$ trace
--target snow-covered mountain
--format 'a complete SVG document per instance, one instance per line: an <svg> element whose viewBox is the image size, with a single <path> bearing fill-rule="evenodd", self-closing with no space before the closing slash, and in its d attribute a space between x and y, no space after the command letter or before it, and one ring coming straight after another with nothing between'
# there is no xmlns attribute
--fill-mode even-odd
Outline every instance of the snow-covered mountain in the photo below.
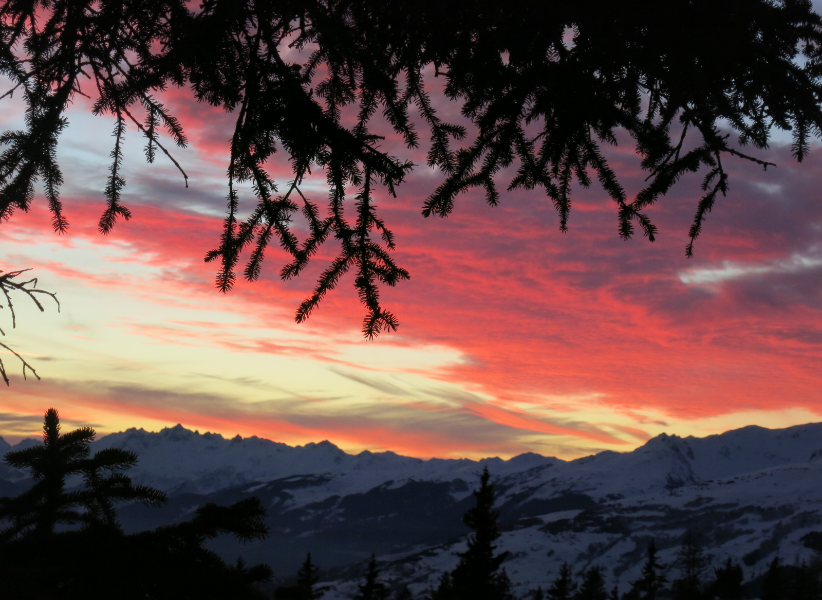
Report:
<svg viewBox="0 0 822 600"><path fill-rule="evenodd" d="M639 577L645 551L652 538L660 551L661 562L671 567L685 530L694 530L716 566L728 557L744 566L747 581L761 575L775 555L792 564L811 558L819 542L807 534L822 529L822 458L807 449L815 444L811 436L820 432L819 426L793 429L758 438L767 445L751 447L751 454L739 461L751 469L734 473L723 447L716 438L707 440L658 438L644 447L621 457L599 456L577 462L580 469L571 476L546 477L534 472L524 477L503 477L498 480L503 493L499 501L503 514L515 507L523 508L573 492L591 498L590 504L567 510L535 511L546 514L509 520L498 547L512 553L505 565L521 596L540 585L545 590L566 560L579 571L598 565L604 568L609 585L618 584L623 592ZM439 574L456 566L456 553L466 548L463 540L421 552L386 557L385 575L399 581L415 582L417 591L436 585ZM354 581L340 581L332 598L345 597L354 589ZM733 432L739 452L748 448L744 433ZM773 465L773 454L783 457L783 464ZM706 452L714 445L717 455ZM760 461L753 456L761 449ZM686 473L692 477L682 482Z"/></svg>
<svg viewBox="0 0 822 600"><path fill-rule="evenodd" d="M138 453L141 463L129 473L136 481L166 490L171 500L162 510L135 505L121 507L119 515L129 531L188 518L196 507L207 502L230 503L253 494L267 506L271 535L263 542L241 546L225 539L214 547L232 559L240 552L248 562L268 562L279 576L294 573L308 551L336 582L327 597L344 597L352 591L359 564L374 551L383 563L383 576L394 584L409 583L413 592L422 592L457 562L453 553L463 547L466 530L459 517L474 503L471 493L485 464L496 482L503 530L499 548L512 552L506 568L520 593L549 583L566 559L580 569L596 564L604 567L610 583L625 586L638 576L647 543L654 538L664 562L671 563L684 530L696 530L716 563L728 556L743 562L748 579L758 574L777 553L788 562L810 556L814 530L822 530L822 424L810 424L779 430L749 427L705 438L660 435L630 453L605 452L569 462L528 453L509 460L421 460L386 452L349 455L327 441L295 447L254 437L226 439L217 434L192 432L178 425L156 433L133 429L103 437L92 448L122 447ZM2 466L0 473L0 496L26 487L22 475ZM0 453L9 449L0 437ZM12 450L37 442L25 441Z"/></svg>
<svg viewBox="0 0 822 600"><path fill-rule="evenodd" d="M155 433L134 429L108 435L93 444L96 449L117 447L133 451L140 457L140 464L129 473L133 478L166 491L208 493L229 487L257 481L267 481L295 475L326 474L341 476L355 489L365 491L385 481L414 478L434 481L449 480L462 475L472 476L477 470L477 462L469 460L425 460L397 455L392 452L348 454L327 440L295 447L256 437L226 439L215 433L198 434L178 425ZM525 454L507 461L496 458L479 461L500 473L518 472L532 467L560 463L558 459L531 454Z"/></svg>

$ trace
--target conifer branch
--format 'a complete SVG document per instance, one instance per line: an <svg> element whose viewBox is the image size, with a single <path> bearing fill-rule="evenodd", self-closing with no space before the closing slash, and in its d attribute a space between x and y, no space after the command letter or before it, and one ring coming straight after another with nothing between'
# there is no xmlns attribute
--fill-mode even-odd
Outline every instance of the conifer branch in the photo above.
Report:
<svg viewBox="0 0 822 600"><path fill-rule="evenodd" d="M25 128L0 134L0 222L31 206L37 182L42 180L55 231L67 231L60 195L63 178L55 153L69 103L84 76L98 89L92 112L116 117L115 140L100 231L108 234L117 218L131 215L121 203L125 119L134 124L146 140L145 159L152 164L158 147L189 182L185 170L158 138L161 127L182 148L188 143L181 122L155 98L170 86L190 87L196 100L238 113L230 145L226 215L217 248L206 254L206 261L222 259L215 285L224 293L233 287L241 259L246 280L260 279L269 244L277 242L287 256L278 274L285 280L300 274L326 243L338 248L296 316L303 321L349 269L366 310L365 333L386 328L378 290L403 279L403 270L387 256L395 241L370 199L377 185L393 196L413 165L378 148L386 132L374 130L377 116L412 149L421 139L410 111L416 110L430 134L426 163L441 170L445 178L422 205L423 216L452 214L458 196L479 187L491 205L502 203L500 175L513 166L507 190L541 188L557 211L559 230L567 231L574 189L597 183L616 204L619 236L629 239L638 226L650 241L659 233L645 211L690 172L709 175L689 233L688 256L717 197L728 189L728 176L721 164L722 155L768 168L769 160L735 149L717 129L727 123L743 145L766 149L772 127L793 130L793 157L801 162L822 130L822 20L807 2L787 4L756 0L731 8L721 0L710 15L691 2L675 0L672 9L661 13L601 0L555 12L536 2L489 5L479 12L469 4L357 2L238 3L207 1L194 13L184 0L94 3L53 0L48 3L7 2L0 7L0 73L12 82L0 101L20 91L25 102ZM619 130L630 134L647 176L644 187L631 199L602 148L616 144ZM467 128L443 121L422 74L433 64L435 76L445 78L445 97L457 102L477 134L466 142ZM313 169L325 170L329 191L326 213L295 186ZM281 149L295 178L285 194L278 195L271 164ZM251 183L256 203L242 222L238 184ZM292 218L299 209L309 225L304 237ZM299 64L286 51L313 48ZM721 44L733 43L735 60L727 61ZM379 232L382 245L362 233ZM357 217L345 220L352 201ZM565 44L569 22L574 43ZM136 105L145 109L145 119L137 117ZM360 190L352 200L345 188Z"/></svg>
<svg viewBox="0 0 822 600"><path fill-rule="evenodd" d="M155 132L155 127L160 121L158 115L160 114L154 106L149 104L147 120L149 124L147 128L131 114L126 106L121 109L146 137L148 141L145 152L147 163L154 163L154 146L156 145L172 162L184 178L185 186L188 189L188 176L179 163L161 143Z"/></svg>

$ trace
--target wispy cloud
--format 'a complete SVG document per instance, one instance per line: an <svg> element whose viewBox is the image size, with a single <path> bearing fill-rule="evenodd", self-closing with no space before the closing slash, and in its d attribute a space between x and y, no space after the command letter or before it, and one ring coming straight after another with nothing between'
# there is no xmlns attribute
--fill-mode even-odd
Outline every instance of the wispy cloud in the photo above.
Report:
<svg viewBox="0 0 822 600"><path fill-rule="evenodd" d="M797 167L784 147L771 152L780 168L765 173L741 162L730 164L732 190L710 213L692 261L683 251L699 192L699 179L686 180L648 212L661 229L655 244L639 237L626 242L616 236L616 211L599 189L574 189L569 233L559 234L553 204L539 191L506 193L497 209L486 206L480 192L463 195L450 219L421 219L419 209L440 176L420 168L399 190L398 199L378 191L376 201L397 238L396 260L411 271L411 280L383 292L382 300L401 320L400 331L368 344L358 334L363 311L348 277L305 324L295 325L294 312L334 253L325 248L302 278L282 283L277 274L286 255L272 247L259 282L239 282L230 294L219 294L214 287L214 267L201 259L220 237L225 145L231 120L186 103L172 93L167 102L178 107L196 147L189 166L199 179L181 192L172 172L161 169L141 178L128 175L134 218L104 238L95 231L102 202L81 184L64 195L73 230L66 236L54 236L42 201L4 225L4 263L36 267L65 300L66 327L36 325L25 349L46 348L65 390L46 383L16 389L0 401L0 408L11 415L29 395L48 392L97 423L94 411L156 423L178 420L247 433L271 431L293 440L324 436L358 447L376 446L423 454L552 448L571 454L594 448L631 447L663 428L741 414L765 415L785 410L786 397L804 415L822 412L822 204L819 200L822 159L818 151ZM643 184L633 154L617 147L612 157L630 191ZM306 191L323 203L322 171L316 173L318 184ZM278 162L270 170L285 182L291 173ZM406 151L390 137L384 147L399 154ZM104 179L106 150L97 166ZM254 200L243 190L243 207ZM72 164L89 161L77 153ZM73 152L93 152L93 144Z"/></svg>
<svg viewBox="0 0 822 600"><path fill-rule="evenodd" d="M822 271L822 258L817 248L813 248L806 254L795 253L790 258L773 260L766 264L738 264L728 261L723 261L721 267L705 267L686 270L680 273L679 278L685 285L704 286L712 286L730 281L772 274L809 274L815 271Z"/></svg>

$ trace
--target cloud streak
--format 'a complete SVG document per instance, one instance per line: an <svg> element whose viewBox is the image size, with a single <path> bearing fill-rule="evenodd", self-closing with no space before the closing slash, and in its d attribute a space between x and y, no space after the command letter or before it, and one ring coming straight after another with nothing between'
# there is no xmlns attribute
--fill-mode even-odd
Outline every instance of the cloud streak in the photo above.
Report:
<svg viewBox="0 0 822 600"><path fill-rule="evenodd" d="M552 443L554 448L630 448L671 423L795 409L822 414L822 158L817 150L799 167L786 148L776 147L770 155L780 166L765 173L743 162L731 166L731 191L710 214L692 260L685 260L683 247L699 194L698 179L686 180L648 212L661 229L657 242L618 239L616 210L597 189L576 189L568 234L559 234L554 206L539 192L509 192L496 209L486 206L481 194L463 194L450 219L420 218L420 206L440 178L420 167L393 199L378 191L375 199L397 238L396 260L411 271L412 279L383 293L384 304L402 319L400 331L368 344L358 338L361 307L348 279L331 294L307 324L295 326L292 314L334 252L325 248L302 277L285 283L276 277L285 254L272 247L260 280L220 296L213 287L214 267L201 259L220 237L222 192L218 190L228 121L179 103L198 153L192 159L203 184L183 194L163 172L134 180L130 205L136 217L103 239L95 230L102 203L81 194L65 200L73 228L69 236L53 236L42 205L4 225L6 263L34 266L71 290L107 302L105 324L85 313L92 330L67 332L94 340L139 369L162 370L161 354L212 360L208 376L221 391L213 396L173 396L192 375L207 370L187 363L178 375L163 374L165 388L138 388L108 367L89 373L86 382L99 381L106 398L86 404L77 396L57 395L75 407L90 406L156 421L187 419L215 428L242 427L245 432L277 431L290 439L321 435L359 447L375 446L429 455L463 452L511 453ZM270 411L259 421L237 405L236 398L290 389L259 409ZM634 155L617 148L612 157L634 191L643 185ZM323 200L322 173L318 172L312 197ZM285 181L290 174L281 163L271 169ZM389 137L385 149L405 152ZM80 344L72 359L91 351Z"/></svg>

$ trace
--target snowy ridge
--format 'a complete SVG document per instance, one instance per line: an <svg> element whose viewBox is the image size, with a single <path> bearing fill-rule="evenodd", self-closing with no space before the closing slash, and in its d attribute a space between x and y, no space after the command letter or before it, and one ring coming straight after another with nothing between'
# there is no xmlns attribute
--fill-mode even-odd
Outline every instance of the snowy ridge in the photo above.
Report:
<svg viewBox="0 0 822 600"><path fill-rule="evenodd" d="M94 449L121 447L138 453L141 463L129 473L136 481L169 491L170 504L159 511L132 504L119 512L127 530L137 530L191 517L192 509L206 502L229 503L254 494L267 506L271 536L263 542L238 547L229 540L217 549L231 561L241 553L248 562L269 562L278 576L293 575L308 550L321 566L332 569L334 581L327 600L348 597L363 562L374 551L382 563L384 579L395 586L408 583L416 595L435 584L441 573L453 567L467 531L459 518L472 503L471 493L485 464L496 482L503 534L499 547L512 553L505 565L519 595L550 582L563 561L581 570L595 564L604 568L609 585L618 584L624 590L638 576L647 542L654 538L663 562L671 564L685 528L696 529L715 564L729 556L743 563L747 580L761 573L774 555L790 562L812 555L808 534L822 529L822 424L809 424L778 430L752 426L703 438L660 435L630 453L605 452L569 462L528 453L508 460L422 460L386 452L349 455L328 441L295 447L255 437L226 439L217 434L192 432L178 425L155 433L134 429L106 436L93 444ZM0 472L0 489L13 490L20 473ZM22 448L38 442L26 439L11 449ZM0 452L9 449L0 438Z"/></svg>
<svg viewBox="0 0 822 600"><path fill-rule="evenodd" d="M683 438L661 434L635 450L627 453L604 452L558 465L551 474L536 472L520 479L514 486L516 490L531 488L535 497L551 497L557 489L571 489L588 494L600 501L614 495L633 497L656 493L666 489L665 485L689 485L725 477L732 477L773 467L806 463L822 459L822 422L775 430L752 426L703 438L689 437Z"/></svg>
<svg viewBox="0 0 822 600"><path fill-rule="evenodd" d="M485 463L497 473L514 472L537 466L559 463L559 459L527 454L505 461L498 458L485 459L478 462L465 459L449 460L438 459L424 460L388 452L373 453L368 450L356 455L347 454L328 440L294 447L256 437L227 439L218 434L193 432L179 425L155 433L134 429L108 435L93 444L92 449L118 447L138 453L141 462L128 473L137 481L168 491L206 493L251 482L266 481L297 475L320 474L344 475L364 491L387 480L405 479L450 480L463 475L473 477Z"/></svg>
<svg viewBox="0 0 822 600"><path fill-rule="evenodd" d="M504 510L571 492L589 495L596 504L569 510L555 511L511 523L499 542L499 549L512 553L505 566L520 597L539 586L546 589L566 560L579 572L596 564L604 568L609 585L618 585L623 593L639 577L647 543L653 539L660 550L660 560L669 566L671 578L677 575L671 568L684 531L694 529L717 566L728 557L743 564L747 581L762 574L775 555L790 563L810 559L814 553L806 534L822 529L822 424L810 424L779 430L751 427L703 438L660 435L631 453L605 452L547 469L541 468L518 475L502 476L497 481L502 492L497 503ZM419 594L436 585L441 574L457 565L456 553L465 550L464 540L425 550L384 557L383 573L388 582L411 582L411 590ZM327 600L347 598L356 588L356 579L346 577L334 583Z"/></svg>
<svg viewBox="0 0 822 600"><path fill-rule="evenodd" d="M662 490L671 479L684 485L725 477L730 477L771 467L809 462L822 459L822 424L807 424L780 430L752 426L703 438L659 435L632 452L622 453L608 451L571 461L529 453L506 460L489 458L478 461L466 459L422 459L402 456L391 452L348 454L328 440L296 447L256 437L227 439L216 433L201 433L176 425L156 433L134 428L105 436L92 444L93 450L118 447L136 452L141 462L129 473L135 480L167 490L208 493L230 486L306 474L329 474L370 481L376 486L385 481L413 479L445 481L459 477L472 480L486 464L496 478L520 474L509 493L530 489L538 497L551 497L557 488L572 489L600 498L616 494L628 497ZM0 453L28 447L40 441L27 439L12 447L0 437Z"/></svg>
<svg viewBox="0 0 822 600"><path fill-rule="evenodd" d="M509 551L512 557L504 564L519 597L540 586L546 590L566 560L578 573L594 565L603 567L609 585L618 585L623 593L639 578L647 544L653 539L660 550L659 559L669 567L669 580L677 576L673 566L682 535L689 528L694 529L716 566L729 557L743 566L746 581L762 575L770 561L777 555L790 564L811 559L816 552L805 544L805 535L822 528L822 462L816 461L767 468L730 478L722 478L684 486L670 492L650 491L638 497L606 501L585 510L568 510L543 515L520 527L513 526L498 542L499 551ZM442 573L457 566L456 552L465 551L465 541L420 552L401 553L384 558L383 575L388 581L411 582L411 590L419 594L436 585ZM356 579L346 577L334 583L334 590L326 600L347 598L355 588Z"/></svg>

